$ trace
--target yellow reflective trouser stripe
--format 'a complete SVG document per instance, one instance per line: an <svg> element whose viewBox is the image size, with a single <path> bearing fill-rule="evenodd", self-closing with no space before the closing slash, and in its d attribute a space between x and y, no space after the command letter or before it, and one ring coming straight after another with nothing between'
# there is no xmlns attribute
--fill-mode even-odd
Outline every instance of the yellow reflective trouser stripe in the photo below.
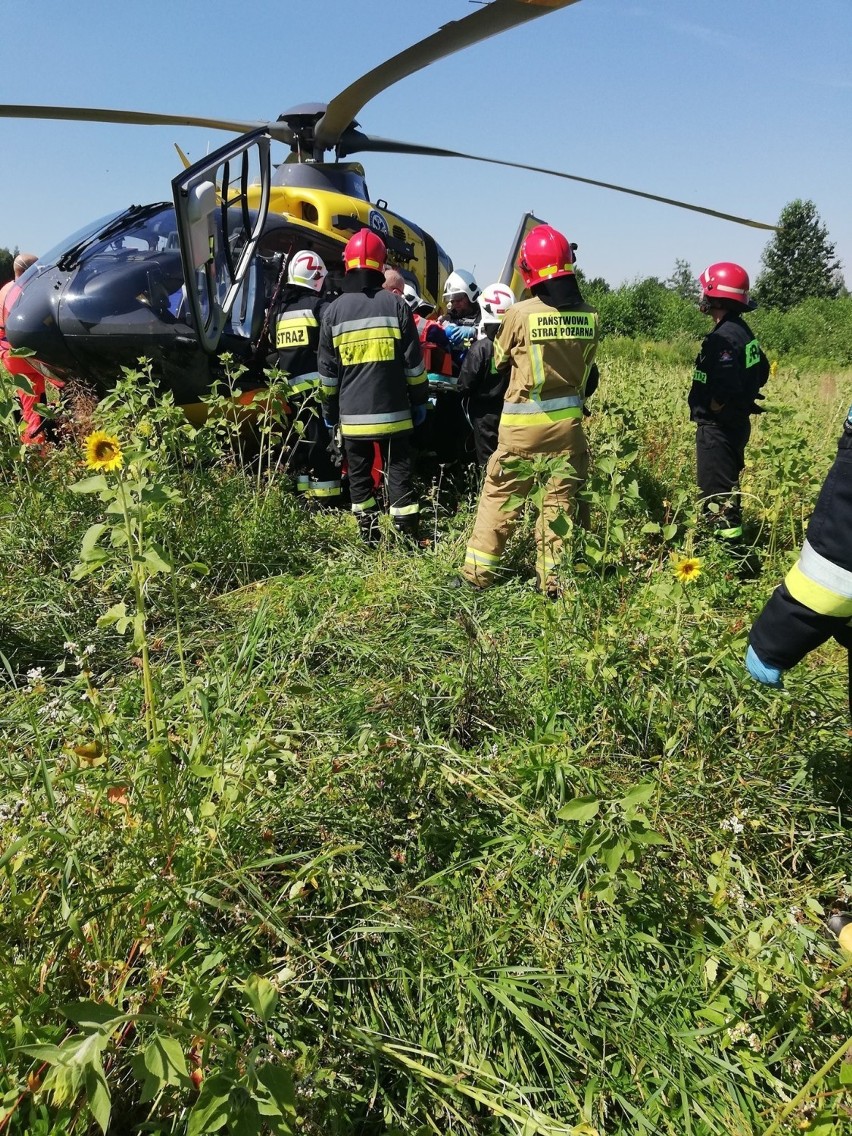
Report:
<svg viewBox="0 0 852 1136"><path fill-rule="evenodd" d="M792 568L785 579L785 583L791 595L809 609L823 615L846 618L852 617L852 597L847 597L834 592L806 576L800 568L800 562Z"/></svg>
<svg viewBox="0 0 852 1136"><path fill-rule="evenodd" d="M488 553L468 545L466 552L465 563L486 568L493 568L499 566L500 562L500 556Z"/></svg>
<svg viewBox="0 0 852 1136"><path fill-rule="evenodd" d="M296 483L298 493L299 492L307 493L309 486L309 478L307 474L303 475L299 474Z"/></svg>
<svg viewBox="0 0 852 1136"><path fill-rule="evenodd" d="M786 582L788 589L794 597L813 610L826 615L845 617L852 615L852 573L817 552L806 539L803 545L798 562L788 574Z"/></svg>
<svg viewBox="0 0 852 1136"><path fill-rule="evenodd" d="M351 508L353 512L357 513L362 512L366 512L377 508L375 497L369 497L366 501L359 503L352 502Z"/></svg>
<svg viewBox="0 0 852 1136"><path fill-rule="evenodd" d="M321 379L318 372L310 372L289 378L287 382L289 393L298 394L310 389L314 389L321 384Z"/></svg>
<svg viewBox="0 0 852 1136"><path fill-rule="evenodd" d="M381 435L389 435L394 433L413 430L413 424L410 416L405 419L392 422L378 422L358 424L341 423L341 432L344 437L351 437Z"/></svg>
<svg viewBox="0 0 852 1136"><path fill-rule="evenodd" d="M322 481L310 479L307 492L310 497L329 497L341 495L341 483L338 481Z"/></svg>
<svg viewBox="0 0 852 1136"><path fill-rule="evenodd" d="M742 526L737 526L718 530L718 536L719 536L725 539L733 539L742 536L743 532Z"/></svg>
<svg viewBox="0 0 852 1136"><path fill-rule="evenodd" d="M420 506L418 502L407 506L391 506L389 511L391 516L405 516L418 514L420 510Z"/></svg>
<svg viewBox="0 0 852 1136"><path fill-rule="evenodd" d="M427 382L427 374L424 369L414 374L407 374L406 379L408 386L415 386Z"/></svg>

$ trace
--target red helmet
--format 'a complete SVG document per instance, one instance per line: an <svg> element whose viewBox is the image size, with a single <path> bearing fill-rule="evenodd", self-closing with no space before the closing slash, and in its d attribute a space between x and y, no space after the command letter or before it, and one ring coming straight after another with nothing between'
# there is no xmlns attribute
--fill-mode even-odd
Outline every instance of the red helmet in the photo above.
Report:
<svg viewBox="0 0 852 1136"><path fill-rule="evenodd" d="M343 256L345 271L361 268L369 268L380 272L384 270L386 255L386 246L380 237L373 231L366 228L362 228L350 238L345 247Z"/></svg>
<svg viewBox="0 0 852 1136"><path fill-rule="evenodd" d="M563 234L548 225L538 225L529 232L522 243L518 259L518 266L526 287L564 276L574 274L574 261L572 245Z"/></svg>
<svg viewBox="0 0 852 1136"><path fill-rule="evenodd" d="M741 266L731 262L719 262L708 267L699 277L699 283L705 297L710 300L727 300L739 304L748 309L754 306L749 299L749 276Z"/></svg>

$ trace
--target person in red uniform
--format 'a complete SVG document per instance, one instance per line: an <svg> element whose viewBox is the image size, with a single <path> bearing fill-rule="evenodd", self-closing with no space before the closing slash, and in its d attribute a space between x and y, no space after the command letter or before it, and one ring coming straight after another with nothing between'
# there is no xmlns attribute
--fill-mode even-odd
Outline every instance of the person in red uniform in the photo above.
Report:
<svg viewBox="0 0 852 1136"><path fill-rule="evenodd" d="M17 393L24 425L22 440L24 444L36 444L44 441L44 420L35 408L44 403L47 380L38 368L38 364L24 357L11 354L12 348L6 336L6 324L8 315L18 294L17 281L38 259L33 253L20 253L15 256L13 264L14 279L0 288L0 364L11 374L23 377L30 389L18 389ZM60 381L50 377L51 384L58 388L62 386Z"/></svg>
<svg viewBox="0 0 852 1136"><path fill-rule="evenodd" d="M451 349L449 339L440 321L434 318L435 309L433 304L421 296L414 284L404 283L403 296L413 314L421 345L424 364L430 382L451 381L453 373Z"/></svg>
<svg viewBox="0 0 852 1136"><path fill-rule="evenodd" d="M329 425L339 424L348 467L351 501L362 538L370 547L379 544L378 505L373 482L374 442L378 443L381 453L390 512L395 529L416 541L419 529L419 501L413 485L410 440L413 428L424 420L428 389L421 349L411 312L402 297L384 288L385 243L373 230L361 229L345 246L343 291L323 313L317 362L322 384L324 418Z"/></svg>

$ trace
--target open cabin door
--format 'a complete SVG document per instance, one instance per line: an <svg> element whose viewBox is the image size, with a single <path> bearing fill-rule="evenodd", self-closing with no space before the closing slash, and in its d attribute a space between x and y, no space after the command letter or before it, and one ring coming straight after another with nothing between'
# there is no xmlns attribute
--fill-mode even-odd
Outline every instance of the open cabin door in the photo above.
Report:
<svg viewBox="0 0 852 1136"><path fill-rule="evenodd" d="M172 183L188 306L200 343L207 352L215 352L233 306L248 272L267 217L271 176L270 136L264 128L240 137L185 169Z"/></svg>
<svg viewBox="0 0 852 1136"><path fill-rule="evenodd" d="M526 213L523 217L514 238L499 278L500 282L510 287L514 293L516 300L520 300L525 292L525 284L516 265L521 246L526 236L534 227L546 223L531 213Z"/></svg>

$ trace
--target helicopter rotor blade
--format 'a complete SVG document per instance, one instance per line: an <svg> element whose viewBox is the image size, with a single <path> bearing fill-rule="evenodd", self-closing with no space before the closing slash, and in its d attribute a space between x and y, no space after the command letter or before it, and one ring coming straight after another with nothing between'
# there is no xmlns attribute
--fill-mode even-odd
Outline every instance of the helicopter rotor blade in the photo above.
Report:
<svg viewBox="0 0 852 1136"><path fill-rule="evenodd" d="M698 213L761 230L777 231L777 226L709 208L616 184L546 168L440 148L391 140L365 135L355 129L344 132L338 151L341 157L360 152L399 153L435 157L459 158L534 172L607 189Z"/></svg>
<svg viewBox="0 0 852 1136"><path fill-rule="evenodd" d="M494 0L470 15L445 25L437 32L386 61L357 80L329 102L325 113L315 126L314 136L317 143L327 149L333 148L347 127L365 104L398 81L426 67L432 63L511 28L572 4L578 0Z"/></svg>
<svg viewBox="0 0 852 1136"><path fill-rule="evenodd" d="M244 134L260 128L266 128L275 140L291 144L295 136L292 130L284 123L259 121L255 122L229 119L222 119L100 108L0 104L0 118L56 119L70 121L81 121L139 125L189 126L227 131L231 133Z"/></svg>

